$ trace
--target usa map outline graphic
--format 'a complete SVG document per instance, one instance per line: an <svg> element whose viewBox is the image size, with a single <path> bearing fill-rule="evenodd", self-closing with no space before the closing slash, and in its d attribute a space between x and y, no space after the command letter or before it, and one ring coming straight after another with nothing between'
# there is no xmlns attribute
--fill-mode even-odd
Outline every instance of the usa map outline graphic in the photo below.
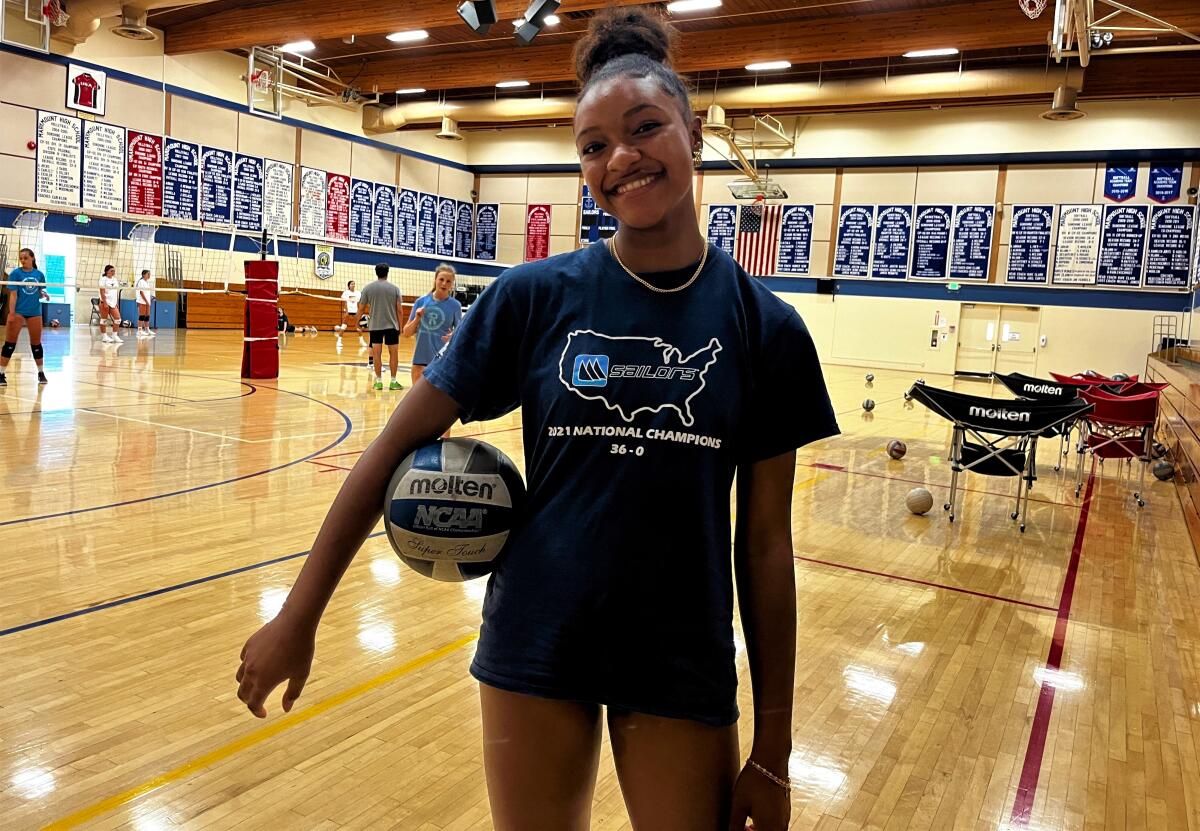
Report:
<svg viewBox="0 0 1200 831"><path fill-rule="evenodd" d="M635 417L642 412L655 413L668 409L675 410L684 426L692 427L695 420L691 410L691 401L706 388L708 370L717 362L719 353L724 350L720 342L715 336L704 346L685 357L680 349L656 336L611 336L589 329L570 331L559 360L559 381L568 389L585 400L598 401L611 411L615 411L625 422L633 422ZM621 348L631 343L645 346L648 350L659 353L659 367L694 370L697 377L693 380L607 377L608 367L604 368L606 379L601 383L593 383L598 379L588 378L594 382L578 386L572 383L580 358L607 357L611 363L618 365L627 359L620 355ZM671 389L668 385L680 383L695 383L696 379L700 384L683 399L682 404L671 401L636 406L627 412L627 402L611 401L605 393L612 394L616 387L609 382L661 383L664 397L668 397ZM572 346L580 343L587 336L611 343L616 354L601 355L597 344L591 344L572 353ZM702 366L689 366L690 361L711 350L710 359ZM583 361L594 370L594 362Z"/></svg>

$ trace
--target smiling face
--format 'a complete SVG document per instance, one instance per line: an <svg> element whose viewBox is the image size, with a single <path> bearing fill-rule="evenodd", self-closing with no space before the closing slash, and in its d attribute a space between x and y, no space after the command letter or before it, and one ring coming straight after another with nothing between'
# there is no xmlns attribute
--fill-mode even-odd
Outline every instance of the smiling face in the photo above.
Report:
<svg viewBox="0 0 1200 831"><path fill-rule="evenodd" d="M353 292L354 290L355 292L355 282L351 280L348 284L348 290Z"/></svg>
<svg viewBox="0 0 1200 831"><path fill-rule="evenodd" d="M448 298L453 290L455 282L455 274L444 270L437 273L435 277L434 295L436 299L440 301Z"/></svg>
<svg viewBox="0 0 1200 831"><path fill-rule="evenodd" d="M576 144L585 181L601 209L617 217L621 224L640 230L654 229L679 210L695 215L692 200L693 163L692 152L701 143L700 119L685 120L678 101L652 79L621 76L595 84L579 103L575 116Z"/></svg>

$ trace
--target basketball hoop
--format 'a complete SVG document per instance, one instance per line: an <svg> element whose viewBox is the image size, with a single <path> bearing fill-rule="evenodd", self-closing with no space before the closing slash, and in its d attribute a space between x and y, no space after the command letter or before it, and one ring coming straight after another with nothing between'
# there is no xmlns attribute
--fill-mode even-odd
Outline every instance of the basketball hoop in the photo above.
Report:
<svg viewBox="0 0 1200 831"><path fill-rule="evenodd" d="M42 9L43 15L53 26L61 27L66 25L70 17L66 12L62 0L47 0Z"/></svg>
<svg viewBox="0 0 1200 831"><path fill-rule="evenodd" d="M1045 9L1048 4L1048 0L1018 0L1018 4L1027 17L1031 19L1037 19Z"/></svg>
<svg viewBox="0 0 1200 831"><path fill-rule="evenodd" d="M268 94L271 90L272 84L271 71L268 69L258 69L253 72L251 79L251 84L255 91L264 94Z"/></svg>

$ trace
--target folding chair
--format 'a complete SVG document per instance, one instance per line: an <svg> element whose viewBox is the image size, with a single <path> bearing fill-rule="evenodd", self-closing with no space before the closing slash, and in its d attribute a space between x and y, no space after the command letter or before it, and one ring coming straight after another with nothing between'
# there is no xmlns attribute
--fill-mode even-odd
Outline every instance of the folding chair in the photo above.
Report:
<svg viewBox="0 0 1200 831"><path fill-rule="evenodd" d="M1102 463L1107 458L1127 459L1131 463L1135 457L1143 462L1140 471L1138 489L1132 493L1139 507L1145 507L1142 491L1144 487L1146 464L1149 458L1160 393L1156 391L1130 396L1120 396L1097 389L1082 391L1081 398L1093 406L1085 420L1083 444L1093 457ZM1083 485L1083 454L1079 454L1076 496L1081 492Z"/></svg>
<svg viewBox="0 0 1200 831"><path fill-rule="evenodd" d="M1091 404L1079 398L1054 402L1023 400L1002 400L970 395L918 384L909 389L909 395L953 424L953 432L949 455L952 473L949 500L944 506L952 523L955 517L960 472L970 471L984 475L1017 477L1017 483L1014 509L1010 514L1011 520L1021 517L1020 530L1025 531L1030 491L1036 478L1036 440L1046 432L1078 418L1091 409Z"/></svg>
<svg viewBox="0 0 1200 831"><path fill-rule="evenodd" d="M101 322L99 307L100 302L99 298L91 298L91 310L89 318L89 325L99 325Z"/></svg>

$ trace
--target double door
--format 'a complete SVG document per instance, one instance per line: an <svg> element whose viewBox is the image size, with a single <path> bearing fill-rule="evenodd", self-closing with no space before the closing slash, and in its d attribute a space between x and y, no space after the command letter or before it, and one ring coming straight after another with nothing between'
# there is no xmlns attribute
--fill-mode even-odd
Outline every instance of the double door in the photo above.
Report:
<svg viewBox="0 0 1200 831"><path fill-rule="evenodd" d="M1035 374L1040 332L1040 307L981 304L963 304L961 308L955 370L955 374L985 377L995 373L1006 374L1017 372L1031 375Z"/></svg>

